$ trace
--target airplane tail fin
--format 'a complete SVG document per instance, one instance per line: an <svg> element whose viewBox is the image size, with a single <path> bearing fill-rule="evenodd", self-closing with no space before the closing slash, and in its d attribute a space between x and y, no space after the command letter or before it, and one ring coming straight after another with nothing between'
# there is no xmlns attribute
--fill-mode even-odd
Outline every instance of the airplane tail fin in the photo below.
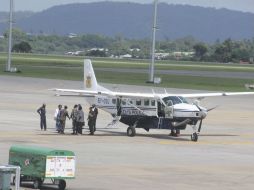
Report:
<svg viewBox="0 0 254 190"><path fill-rule="evenodd" d="M96 77L94 72L92 64L90 59L85 59L84 62L84 89L86 90L97 91L98 84L97 83Z"/></svg>

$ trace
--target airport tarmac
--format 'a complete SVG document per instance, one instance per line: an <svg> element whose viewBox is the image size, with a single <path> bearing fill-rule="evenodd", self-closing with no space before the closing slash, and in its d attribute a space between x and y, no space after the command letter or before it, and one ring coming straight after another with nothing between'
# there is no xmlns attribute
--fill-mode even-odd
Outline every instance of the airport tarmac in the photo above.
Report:
<svg viewBox="0 0 254 190"><path fill-rule="evenodd" d="M220 106L209 113L203 124L203 128L198 142L190 141L191 128L186 129L179 138L169 137L167 130L152 130L148 133L141 129L137 129L137 137L126 137L127 126L119 124L117 128L105 128L111 120L111 116L100 110L97 122L97 130L94 136L89 136L86 128L83 136L70 136L71 130L67 130L65 135L59 135L54 130L55 123L53 119L54 112L58 104L68 105L70 111L72 106L77 103L81 103L87 112L88 107L83 98L69 97L56 97L53 92L46 90L52 88L65 88L82 89L82 82L27 78L4 76L0 76L0 165L8 164L8 153L10 146L17 144L33 145L74 151L77 157L76 176L75 180L67 180L67 189L72 190L152 190L156 189L165 190L171 189L182 190L192 189L203 190L212 190L216 189L229 190L253 190L254 184L254 96L220 97L204 99L201 104L208 107ZM39 115L35 112L42 103L46 103L48 131L41 131L39 127ZM118 90L138 91L143 90L152 91L146 87L116 86L109 85ZM188 90L168 89L168 92L183 93L196 92ZM67 127L71 128L71 121L67 121ZM29 186L22 189L30 189Z"/></svg>

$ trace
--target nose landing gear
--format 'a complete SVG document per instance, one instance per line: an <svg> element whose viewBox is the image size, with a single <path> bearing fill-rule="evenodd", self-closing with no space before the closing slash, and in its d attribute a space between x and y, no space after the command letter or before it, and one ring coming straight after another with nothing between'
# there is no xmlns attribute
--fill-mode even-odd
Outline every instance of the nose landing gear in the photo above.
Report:
<svg viewBox="0 0 254 190"><path fill-rule="evenodd" d="M196 132L191 135L191 139L193 142L197 142L198 140L198 134Z"/></svg>

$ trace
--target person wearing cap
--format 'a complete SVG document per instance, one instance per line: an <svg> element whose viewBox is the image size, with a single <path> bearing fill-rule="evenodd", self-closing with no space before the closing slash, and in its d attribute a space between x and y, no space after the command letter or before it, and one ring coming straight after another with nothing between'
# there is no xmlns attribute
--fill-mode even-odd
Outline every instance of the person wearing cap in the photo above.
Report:
<svg viewBox="0 0 254 190"><path fill-rule="evenodd" d="M44 129L45 132L47 128L46 123L46 105L44 102L43 105L41 107L37 109L37 112L40 116L40 127L42 131Z"/></svg>

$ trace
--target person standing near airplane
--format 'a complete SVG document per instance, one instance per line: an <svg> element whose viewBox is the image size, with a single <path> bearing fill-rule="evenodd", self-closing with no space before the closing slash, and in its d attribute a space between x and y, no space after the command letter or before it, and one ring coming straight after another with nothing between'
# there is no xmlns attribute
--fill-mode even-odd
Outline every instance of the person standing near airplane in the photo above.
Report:
<svg viewBox="0 0 254 190"><path fill-rule="evenodd" d="M88 119L87 117L89 129L90 131L89 135L94 135L95 129L95 112L91 106L89 109Z"/></svg>
<svg viewBox="0 0 254 190"><path fill-rule="evenodd" d="M85 124L84 119L84 113L82 109L82 107L79 103L78 107L77 116L77 129L76 134L82 134L82 128Z"/></svg>
<svg viewBox="0 0 254 190"><path fill-rule="evenodd" d="M59 104L57 109L55 110L54 119L56 122L56 130L59 134L60 130L60 126L61 128L60 123L60 112L62 108L62 106L63 105Z"/></svg>
<svg viewBox="0 0 254 190"><path fill-rule="evenodd" d="M92 110L94 113L94 118L93 116L94 122L94 133L96 130L96 123L98 112L98 110L95 104L92 105Z"/></svg>
<svg viewBox="0 0 254 190"><path fill-rule="evenodd" d="M71 116L70 116L72 120L73 132L72 134L76 134L77 132L77 114L78 110L76 109L78 109L78 105L74 105L73 110L72 108Z"/></svg>
<svg viewBox="0 0 254 190"><path fill-rule="evenodd" d="M40 125L42 131L44 129L45 132L47 128L46 123L46 105L44 102L43 104L37 111L37 112L40 116Z"/></svg>
<svg viewBox="0 0 254 190"><path fill-rule="evenodd" d="M67 110L68 108L65 104L64 109L63 108L60 112L60 122L61 126L60 133L63 134L64 134L66 119L67 116L70 120L70 117L68 111Z"/></svg>

